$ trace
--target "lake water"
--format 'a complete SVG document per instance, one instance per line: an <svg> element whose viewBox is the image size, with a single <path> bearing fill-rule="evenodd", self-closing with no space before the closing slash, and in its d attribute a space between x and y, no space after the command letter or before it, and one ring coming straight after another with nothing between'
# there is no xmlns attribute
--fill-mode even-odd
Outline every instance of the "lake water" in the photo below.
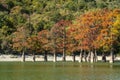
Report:
<svg viewBox="0 0 120 80"><path fill-rule="evenodd" d="M26 63L18 62L0 62L0 80L120 80L120 63L108 64L110 63L93 63L95 64L87 63L82 63L74 62L76 63L70 62L55 62L57 63L49 62L24 62Z"/></svg>

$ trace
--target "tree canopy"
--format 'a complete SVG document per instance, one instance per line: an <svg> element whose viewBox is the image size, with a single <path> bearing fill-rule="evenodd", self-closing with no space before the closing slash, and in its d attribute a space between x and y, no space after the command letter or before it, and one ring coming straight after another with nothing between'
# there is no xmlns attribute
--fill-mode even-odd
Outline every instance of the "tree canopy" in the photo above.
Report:
<svg viewBox="0 0 120 80"><path fill-rule="evenodd" d="M62 53L64 50L64 53L73 53L77 51L79 52L81 49L86 51L93 50L102 50L105 52L110 51L111 47L113 47L116 53L120 53L120 4L120 0L0 0L0 49L0 53L11 53L11 54L15 51L21 52L22 50L27 51L29 50L34 51L37 53L45 53L45 51L50 52L48 53L53 53L54 49L57 48L57 53Z"/></svg>

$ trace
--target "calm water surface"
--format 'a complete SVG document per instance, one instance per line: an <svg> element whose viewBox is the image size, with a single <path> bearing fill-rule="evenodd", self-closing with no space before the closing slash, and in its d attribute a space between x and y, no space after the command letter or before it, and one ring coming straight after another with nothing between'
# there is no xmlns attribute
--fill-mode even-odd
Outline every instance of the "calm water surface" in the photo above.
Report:
<svg viewBox="0 0 120 80"><path fill-rule="evenodd" d="M0 80L120 80L120 63L115 63L112 65L111 65L107 63L96 63L92 64L88 63L80 63L74 62L76 63L70 62L59 62L55 63L51 62L34 62L36 63L31 62L27 62L23 63L19 62L0 62Z"/></svg>

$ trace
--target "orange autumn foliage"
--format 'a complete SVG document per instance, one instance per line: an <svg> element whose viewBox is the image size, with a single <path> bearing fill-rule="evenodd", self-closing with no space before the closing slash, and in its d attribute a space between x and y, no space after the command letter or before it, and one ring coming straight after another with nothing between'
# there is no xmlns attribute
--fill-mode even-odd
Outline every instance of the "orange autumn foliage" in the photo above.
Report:
<svg viewBox="0 0 120 80"><path fill-rule="evenodd" d="M113 38L111 38L112 31L111 30L115 20L117 16L120 12L120 10L114 10L102 9L104 10L99 10L88 12L82 15L76 19L74 23L70 26L68 32L69 32L69 36L72 36L69 38L75 39L76 42L72 44L78 43L77 44L75 47L79 50L77 51L80 51L80 49L89 50L95 49L105 46L105 45L110 46L110 44L114 42Z"/></svg>

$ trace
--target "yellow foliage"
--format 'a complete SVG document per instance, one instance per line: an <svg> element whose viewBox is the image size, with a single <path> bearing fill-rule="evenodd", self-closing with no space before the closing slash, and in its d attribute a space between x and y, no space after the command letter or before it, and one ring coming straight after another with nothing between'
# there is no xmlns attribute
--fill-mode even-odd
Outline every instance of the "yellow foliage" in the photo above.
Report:
<svg viewBox="0 0 120 80"><path fill-rule="evenodd" d="M115 27L119 29L120 29L120 14L116 16L118 17L117 18L113 25Z"/></svg>

